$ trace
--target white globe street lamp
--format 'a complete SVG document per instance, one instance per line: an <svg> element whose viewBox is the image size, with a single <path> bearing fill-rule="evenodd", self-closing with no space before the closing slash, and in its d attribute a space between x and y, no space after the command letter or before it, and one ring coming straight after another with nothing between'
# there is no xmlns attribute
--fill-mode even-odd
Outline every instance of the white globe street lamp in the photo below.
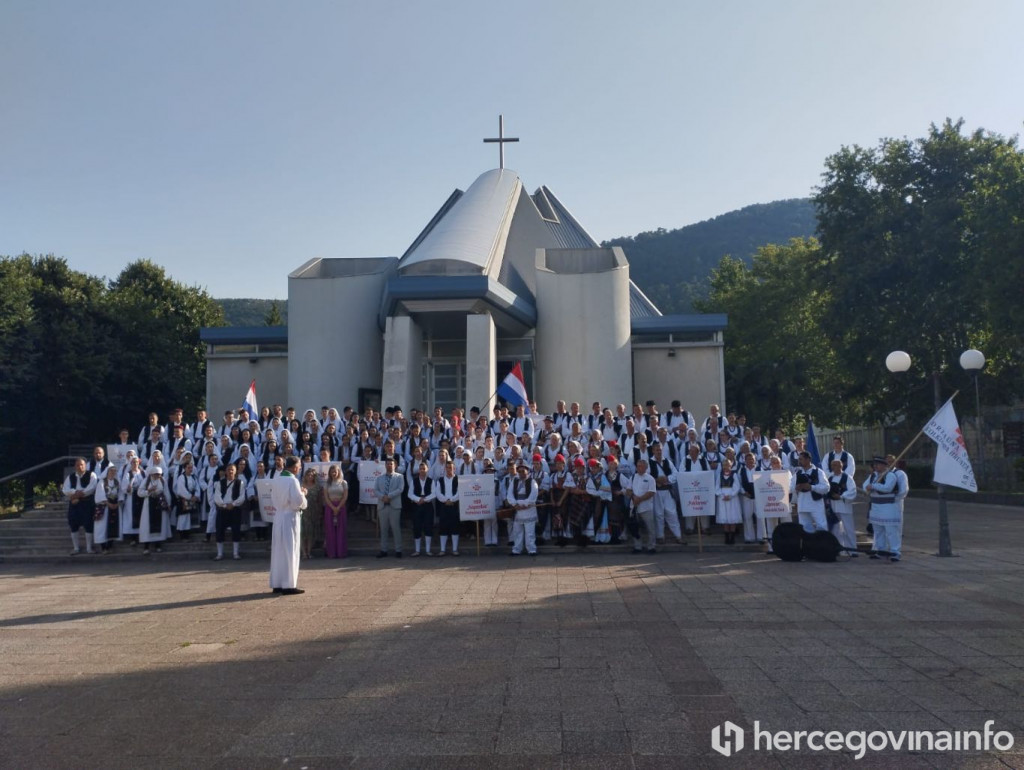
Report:
<svg viewBox="0 0 1024 770"><path fill-rule="evenodd" d="M895 351L886 356L885 364L888 370L893 373L900 373L908 371L911 365L911 357L905 351Z"/></svg>

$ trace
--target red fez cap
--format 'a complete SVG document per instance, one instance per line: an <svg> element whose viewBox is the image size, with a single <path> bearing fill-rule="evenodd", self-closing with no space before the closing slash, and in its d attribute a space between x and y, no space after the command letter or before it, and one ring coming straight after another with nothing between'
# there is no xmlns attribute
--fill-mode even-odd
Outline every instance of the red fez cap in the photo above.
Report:
<svg viewBox="0 0 1024 770"><path fill-rule="evenodd" d="M605 458L608 463L618 463L618 460L612 455L610 455Z"/></svg>
<svg viewBox="0 0 1024 770"><path fill-rule="evenodd" d="M582 457L576 457L574 461L574 465L580 466L584 465L584 461Z"/></svg>
<svg viewBox="0 0 1024 770"><path fill-rule="evenodd" d="M557 463L560 462L564 463L565 462L565 458L561 453L557 453L553 461Z"/></svg>
<svg viewBox="0 0 1024 770"><path fill-rule="evenodd" d="M599 461L596 459L591 458L588 463L590 467L595 467L600 465Z"/></svg>
<svg viewBox="0 0 1024 770"><path fill-rule="evenodd" d="M541 462L543 459L541 454L537 453L535 453L532 457L533 462Z"/></svg>

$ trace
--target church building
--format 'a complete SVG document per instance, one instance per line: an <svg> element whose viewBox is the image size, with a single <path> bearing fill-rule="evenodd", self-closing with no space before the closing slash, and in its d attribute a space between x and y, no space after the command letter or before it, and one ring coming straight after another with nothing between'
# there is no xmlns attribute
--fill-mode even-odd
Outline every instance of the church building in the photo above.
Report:
<svg viewBox="0 0 1024 770"><path fill-rule="evenodd" d="M546 185L529 192L517 173L504 167L503 151L499 168L484 172L464 191L455 189L401 256L310 259L288 275L288 327L203 328L201 337L207 348L207 405L212 414L238 406L250 380L256 379L259 403L290 405L300 411L330 406L428 408L478 407L487 415L496 402L496 388L515 362L521 362L529 395L545 413L554 411L557 400L578 401L586 414L595 400L607 405L654 400L663 412L676 397L692 412L705 415L709 403L724 404L723 332L728 319L722 314L663 315L630 278L627 256L620 247L602 248Z"/></svg>

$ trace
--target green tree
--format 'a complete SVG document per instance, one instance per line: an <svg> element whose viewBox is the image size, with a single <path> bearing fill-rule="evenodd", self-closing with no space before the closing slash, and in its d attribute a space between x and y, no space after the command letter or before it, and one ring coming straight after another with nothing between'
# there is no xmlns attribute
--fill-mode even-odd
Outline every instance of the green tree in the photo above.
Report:
<svg viewBox="0 0 1024 770"><path fill-rule="evenodd" d="M695 304L701 312L726 312L730 318L725 351L726 396L730 411L743 412L766 428L777 425L791 428L809 415L836 425L846 420L842 400L834 395L841 379L836 367L836 357L821 329L821 320L829 311L831 298L826 285L812 277L821 270L822 253L817 240L796 238L785 245L766 245L757 250L749 268L740 260L725 256L711 275L709 296Z"/></svg>
<svg viewBox="0 0 1024 770"><path fill-rule="evenodd" d="M106 303L109 313L118 325L118 335L123 341L120 350L120 364L112 374L111 390L119 395L120 406L116 411L122 421L141 424L147 411L199 405L205 400L205 349L199 338L199 327L223 325L223 311L204 289L186 286L170 279L162 268L146 259L128 264L111 284Z"/></svg>
<svg viewBox="0 0 1024 770"><path fill-rule="evenodd" d="M265 325L269 327L280 326L285 325L279 309L278 302L274 299L265 317Z"/></svg>
<svg viewBox="0 0 1024 770"><path fill-rule="evenodd" d="M815 198L823 256L820 278L828 284L834 304L821 323L847 376L842 393L868 421L882 418L910 404L913 416L920 419L931 410L930 399L918 397L933 372L943 372L948 385L966 385L966 377L955 363L960 352L972 345L984 349L991 361L989 372L1005 385L1011 347L998 341L1013 315L1004 306L1021 287L1020 208L1013 209L1014 196L1020 194L1021 164L1015 141L980 130L965 135L962 121L947 121L920 139L883 139L876 148L845 147L829 158ZM895 348L909 351L917 363L906 378L893 378L883 366L886 355ZM1016 239L1017 249L1007 248Z"/></svg>

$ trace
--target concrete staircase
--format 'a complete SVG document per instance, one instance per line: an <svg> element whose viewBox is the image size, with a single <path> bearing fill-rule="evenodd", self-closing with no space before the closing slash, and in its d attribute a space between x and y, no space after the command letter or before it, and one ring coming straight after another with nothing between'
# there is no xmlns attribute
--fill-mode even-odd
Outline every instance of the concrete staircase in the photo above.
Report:
<svg viewBox="0 0 1024 770"><path fill-rule="evenodd" d="M164 543L162 553L142 554L142 547L115 541L112 553L92 555L83 552L75 557L70 555L71 546L66 518L67 503L53 501L17 515L0 518L0 563L68 563L89 560L120 561L211 559L215 552L215 544L206 542L204 534L193 532L189 541L174 540ZM376 525L353 510L348 517L348 546L350 557L374 557L380 548ZM617 545L591 545L585 548L547 544L537 548L540 554L569 556L579 553L631 553L631 542ZM757 552L766 550L761 544L725 546L720 528L703 537L703 550L717 552ZM270 541L255 541L248 532L241 548L244 559L269 560ZM658 546L659 552L698 552L697 536L691 536L685 546L673 542ZM461 558L476 558L476 543L473 537L464 536L460 542ZM412 551L411 523L403 519L404 551L407 557ZM508 548L503 543L499 547L481 548L481 556L500 556L507 559ZM316 557L324 557L321 548L313 550ZM435 534L433 550L437 552L437 538ZM84 536L79 532L79 540L84 546ZM226 544L226 553L230 555L230 546Z"/></svg>

